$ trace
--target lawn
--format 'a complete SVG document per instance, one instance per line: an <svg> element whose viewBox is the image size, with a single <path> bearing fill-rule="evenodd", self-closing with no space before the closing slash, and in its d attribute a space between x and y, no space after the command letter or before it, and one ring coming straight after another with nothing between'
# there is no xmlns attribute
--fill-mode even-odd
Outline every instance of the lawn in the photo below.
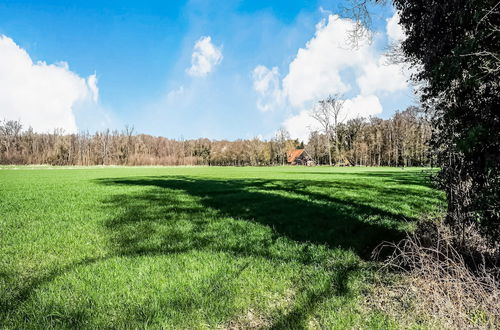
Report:
<svg viewBox="0 0 500 330"><path fill-rule="evenodd" d="M5 167L0 170L0 324L5 328L242 328L246 327L293 328L397 327L397 321L363 304L367 288L379 274L377 263L370 260L371 250L381 242L397 240L422 216L439 213L443 206L443 196L428 183L429 172L416 168L407 169L393 168L265 167L53 168Z"/></svg>

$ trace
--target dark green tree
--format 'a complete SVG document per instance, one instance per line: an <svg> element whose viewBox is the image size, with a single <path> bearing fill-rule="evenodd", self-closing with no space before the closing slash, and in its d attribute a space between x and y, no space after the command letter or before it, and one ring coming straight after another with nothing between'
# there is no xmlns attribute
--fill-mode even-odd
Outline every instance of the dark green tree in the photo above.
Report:
<svg viewBox="0 0 500 330"><path fill-rule="evenodd" d="M399 12L400 22L407 34L399 49L406 59L418 69L413 79L422 83L421 91L423 104L434 114L434 132L433 145L442 169L438 179L447 192L448 208L447 222L463 236L468 227L475 226L494 244L500 239L500 195L499 191L500 145L500 2L496 0L393 0L393 4Z"/></svg>

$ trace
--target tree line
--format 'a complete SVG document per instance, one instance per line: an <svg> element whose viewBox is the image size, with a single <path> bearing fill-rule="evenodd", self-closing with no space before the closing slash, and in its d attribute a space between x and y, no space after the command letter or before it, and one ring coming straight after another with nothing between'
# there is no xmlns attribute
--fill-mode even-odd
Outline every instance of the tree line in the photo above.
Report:
<svg viewBox="0 0 500 330"><path fill-rule="evenodd" d="M430 165L432 161L428 144L431 130L430 123L422 111L413 106L402 112L397 112L391 119L369 118L357 118L337 125L332 129L325 132L312 131L307 145L296 139L291 139L289 133L283 128L279 129L272 139L264 140L257 138L231 141L223 140L212 140L205 138L186 140L178 140L144 134L135 134L133 127L126 127L122 130L107 130L93 133L83 132L72 134L64 134L62 130L55 130L51 133L36 133L30 128L24 129L19 121L0 121L0 164L40 164L63 165L184 165L237 166L252 166L283 165L287 163L287 155L292 149L304 148L316 164L329 164L331 159L332 164L340 165L389 166L415 166ZM336 141L333 145L328 141Z"/></svg>
<svg viewBox="0 0 500 330"><path fill-rule="evenodd" d="M432 158L428 146L432 131L430 119L427 113L416 107L410 107L402 112L396 112L392 118L385 120L375 117L367 118L357 118L344 122L348 114L343 108L345 102L340 95L330 95L325 99L318 102L311 112L311 116L322 128L318 131L312 132L307 146L308 154L312 156L317 163L344 165L389 166L421 166L432 165Z"/></svg>

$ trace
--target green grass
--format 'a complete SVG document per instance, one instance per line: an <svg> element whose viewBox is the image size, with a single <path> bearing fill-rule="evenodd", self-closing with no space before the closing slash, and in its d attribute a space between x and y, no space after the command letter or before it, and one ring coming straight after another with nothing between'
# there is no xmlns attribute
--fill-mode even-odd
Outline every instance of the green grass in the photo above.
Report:
<svg viewBox="0 0 500 330"><path fill-rule="evenodd" d="M223 167L131 168L51 168L5 167L0 170L0 324L5 328L212 328L216 327L341 328L351 327L378 328L397 327L397 321L363 305L365 291L377 273L377 265L370 261L370 252L379 242L397 240L422 216L440 212L443 205L443 195L432 188L423 169L294 167L252 168Z"/></svg>

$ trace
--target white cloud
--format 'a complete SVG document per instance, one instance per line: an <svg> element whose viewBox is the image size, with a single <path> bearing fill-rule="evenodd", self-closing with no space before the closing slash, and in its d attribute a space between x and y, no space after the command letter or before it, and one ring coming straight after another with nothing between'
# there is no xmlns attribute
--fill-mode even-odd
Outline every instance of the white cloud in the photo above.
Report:
<svg viewBox="0 0 500 330"><path fill-rule="evenodd" d="M360 89L361 94L366 95L372 94L378 92L395 92L401 90L405 90L408 86L407 81L409 76L407 70L403 65L397 64L390 64L389 60L384 56L380 56L376 61L371 60L362 65L363 74L357 78L357 83Z"/></svg>
<svg viewBox="0 0 500 330"><path fill-rule="evenodd" d="M280 85L280 76L278 68L276 66L269 70L266 66L259 65L252 71L253 86L258 95L257 106L260 111L267 111L277 108L282 102L282 93Z"/></svg>
<svg viewBox="0 0 500 330"><path fill-rule="evenodd" d="M95 74L86 78L82 78L70 70L66 61L55 64L48 64L44 62L33 63L28 53L17 45L12 39L0 34L0 118L20 120L25 127L30 126L36 131L41 132L50 131L56 128L61 128L68 132L75 132L77 129L74 112L76 106L81 103L97 102L98 96L97 78Z"/></svg>
<svg viewBox="0 0 500 330"><path fill-rule="evenodd" d="M288 73L280 82L280 75L277 67L270 68L260 65L255 68L252 75L255 90L258 96L257 101L257 108L265 111L287 107L292 113L297 113L297 109L309 109L319 100L331 94L346 94L356 87L360 90L358 95L346 100L344 107L347 119L372 116L381 113L383 109L379 99L379 93L392 93L408 89L407 80L409 76L408 69L399 64L391 64L383 53L367 40L361 40L358 47L354 49L349 44L348 36L353 27L354 22L348 19L343 19L336 15L329 15L327 19L322 20L316 27L315 35L307 42L304 48L299 49L295 57L289 65ZM309 117L309 110L302 110L297 114L291 116L282 123L290 132L292 136L306 140L311 129L316 129L314 121ZM399 19L396 15L387 20L387 32L390 38L401 38L401 28L398 24Z"/></svg>
<svg viewBox="0 0 500 330"><path fill-rule="evenodd" d="M354 23L348 19L342 19L335 15L330 15L327 20L323 20L317 25L314 37L308 41L304 48L299 49L295 57L289 66L289 72L283 79L280 86L278 68L269 69L260 65L255 68L253 73L254 87L259 96L257 105L259 109L269 110L288 103L295 108L307 107L330 94L343 94L353 90L351 84L355 82L363 95L367 95L382 91L393 92L407 88L406 78L402 66L394 64L388 64L386 58L369 43L361 41L359 47L355 49L350 46L347 39ZM342 72L352 72L356 78L354 82L343 77Z"/></svg>
<svg viewBox="0 0 500 330"><path fill-rule="evenodd" d="M405 34L403 29L401 25L399 24L400 20L399 14L396 11L393 16L391 18L387 19L386 32L390 43L393 44L397 44L401 42L401 41L405 39Z"/></svg>
<svg viewBox="0 0 500 330"><path fill-rule="evenodd" d="M315 36L307 42L305 48L299 49L294 59L289 66L289 72L283 80L283 86L284 92L292 106L299 107L311 101L319 99L333 93L347 93L351 88L350 84L343 80L341 76L341 71L346 69L355 67L367 57L368 47L364 45L357 50L350 48L347 44L347 35L353 24L350 20L341 19L336 15L330 15L328 21L323 20L317 25Z"/></svg>
<svg viewBox="0 0 500 330"><path fill-rule="evenodd" d="M383 109L378 97L374 95L359 95L351 99L345 101L343 109L344 115L345 120L353 119L359 117L367 117L376 115L382 113Z"/></svg>
<svg viewBox="0 0 500 330"><path fill-rule="evenodd" d="M359 117L364 118L376 115L382 112L383 108L377 96L373 95L366 96L362 95L359 95L351 99L345 100L339 119L345 121ZM297 138L304 141L307 141L310 133L312 131L321 129L317 121L311 117L311 109L307 110L303 110L299 113L286 119L283 124L283 125L289 132L292 138Z"/></svg>
<svg viewBox="0 0 500 330"><path fill-rule="evenodd" d="M92 99L95 103L96 102L98 101L99 91L97 84L98 80L97 81L97 77L95 73L94 74L89 76L87 79L87 84L91 93Z"/></svg>
<svg viewBox="0 0 500 330"><path fill-rule="evenodd" d="M223 58L222 54L221 47L217 47L211 43L211 36L206 36L200 38L195 44L194 49L191 60L191 67L187 71L189 75L197 77L203 77L207 75L214 70L215 66L216 66L221 62Z"/></svg>
<svg viewBox="0 0 500 330"><path fill-rule="evenodd" d="M381 91L393 92L399 90L403 90L407 88L406 78L403 74L403 69L400 65L388 64L386 58L377 51L371 43L361 41L358 48L350 47L347 39L350 31L355 27L350 19L342 19L335 15L330 15L327 23L324 19L317 27L315 35L307 44L305 48L300 49L289 67L289 73L283 80L284 93L288 98L292 106L299 107L325 97L330 94L342 94L350 91L352 87L349 81L342 77L342 71L351 70L357 77L357 82L362 94L366 95Z"/></svg>
<svg viewBox="0 0 500 330"><path fill-rule="evenodd" d="M319 12L323 15L331 15L332 13L332 11L324 8L321 5L319 8Z"/></svg>
<svg viewBox="0 0 500 330"><path fill-rule="evenodd" d="M304 110L299 113L286 119L283 123L283 127L290 133L291 138L298 138L299 140L306 141L308 140L310 132L321 129L316 121L312 118L310 114L310 110Z"/></svg>
<svg viewBox="0 0 500 330"><path fill-rule="evenodd" d="M167 94L167 102L169 102L174 101L177 97L182 96L185 92L184 85L183 87L182 85L177 88L170 90Z"/></svg>

